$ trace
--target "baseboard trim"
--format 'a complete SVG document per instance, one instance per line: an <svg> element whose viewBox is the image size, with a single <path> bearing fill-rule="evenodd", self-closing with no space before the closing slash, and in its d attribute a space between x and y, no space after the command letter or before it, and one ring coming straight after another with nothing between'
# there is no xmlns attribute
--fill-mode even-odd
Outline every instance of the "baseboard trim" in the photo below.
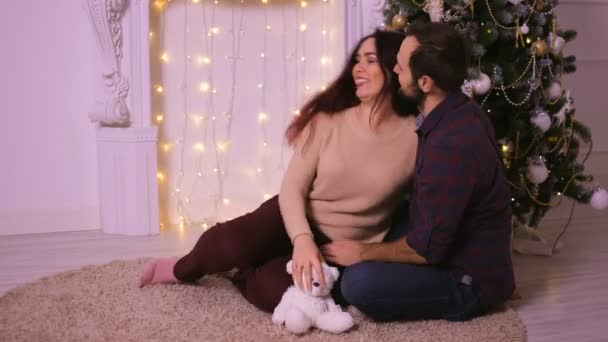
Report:
<svg viewBox="0 0 608 342"><path fill-rule="evenodd" d="M100 211L99 207L84 207L82 208L45 208L29 209L6 211L0 211L0 236L31 234L59 232L100 230Z"/></svg>

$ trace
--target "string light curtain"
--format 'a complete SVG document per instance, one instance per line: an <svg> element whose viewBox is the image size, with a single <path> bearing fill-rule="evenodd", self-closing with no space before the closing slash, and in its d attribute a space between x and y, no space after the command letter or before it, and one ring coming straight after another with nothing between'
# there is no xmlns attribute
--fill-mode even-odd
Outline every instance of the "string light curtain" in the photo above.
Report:
<svg viewBox="0 0 608 342"><path fill-rule="evenodd" d="M158 173L162 229L170 226L207 228L213 224L245 213L277 193L291 153L284 138L285 129L302 104L317 92L323 90L342 67L345 54L343 31L344 23L342 2L337 0L316 0L304 1L282 0L158 0L152 2L152 10L150 40L152 52L153 115L159 130L159 168Z"/></svg>

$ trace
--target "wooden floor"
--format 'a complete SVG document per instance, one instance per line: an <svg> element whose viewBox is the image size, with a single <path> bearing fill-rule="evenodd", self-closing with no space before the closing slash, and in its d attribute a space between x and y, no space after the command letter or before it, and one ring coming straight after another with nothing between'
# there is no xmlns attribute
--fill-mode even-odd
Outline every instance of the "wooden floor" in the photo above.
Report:
<svg viewBox="0 0 608 342"><path fill-rule="evenodd" d="M608 341L608 272L604 264L608 263L608 221L577 219L571 226L563 239L564 247L560 254L551 257L515 256L517 280L523 299L514 304L527 326L529 341ZM183 254L190 249L201 232L200 230L188 230L184 232L169 230L158 236L148 237L129 237L104 234L100 232L80 232L11 236L0 236L0 293L43 276L89 264L101 264L116 259L125 259L146 256L166 256ZM545 224L548 237L555 236L563 224L557 221L552 224ZM134 287L137 277L134 273L133 278Z"/></svg>

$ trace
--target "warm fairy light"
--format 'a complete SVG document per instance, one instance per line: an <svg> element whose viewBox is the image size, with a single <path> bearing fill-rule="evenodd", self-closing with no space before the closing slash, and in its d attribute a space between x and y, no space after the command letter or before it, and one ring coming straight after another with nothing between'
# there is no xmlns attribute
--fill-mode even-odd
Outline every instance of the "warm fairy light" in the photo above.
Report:
<svg viewBox="0 0 608 342"><path fill-rule="evenodd" d="M211 88L209 83L205 82L202 82L199 87L199 90L204 93L209 92L210 88Z"/></svg>
<svg viewBox="0 0 608 342"><path fill-rule="evenodd" d="M193 120L196 126L199 127L203 119L203 116L199 115L196 115L192 117Z"/></svg>
<svg viewBox="0 0 608 342"><path fill-rule="evenodd" d="M203 64L211 64L211 59L209 57L205 56L198 56L197 59L197 63L199 66Z"/></svg>
<svg viewBox="0 0 608 342"><path fill-rule="evenodd" d="M194 150L201 152L205 152L205 145L203 143L199 142L195 144L193 148L194 148Z"/></svg>
<svg viewBox="0 0 608 342"><path fill-rule="evenodd" d="M229 145L229 143L227 142L219 142L217 145L217 150L220 152L224 152L228 149Z"/></svg>
<svg viewBox="0 0 608 342"><path fill-rule="evenodd" d="M169 61L169 56L167 52L165 52L160 56L162 57L160 57L163 62L168 63Z"/></svg>
<svg viewBox="0 0 608 342"><path fill-rule="evenodd" d="M264 112L260 112L258 116L258 117L259 122L263 122L262 123L268 120L268 114Z"/></svg>
<svg viewBox="0 0 608 342"><path fill-rule="evenodd" d="M210 141L203 141L203 139L186 139L182 137L180 141L175 141L175 137L166 143L162 141L159 145L159 151L170 152L175 152L173 148L185 148L185 150L191 149L191 155L200 158L197 153L208 153L212 152L223 153L232 153L232 139L229 134L223 140L214 138ZM179 211L181 205L183 210L186 202L192 205L196 202L185 196L190 191L180 180L176 184L168 185L173 182L166 170L160 171L158 169L157 176L159 183L164 181L163 186L169 185L169 189L174 188L173 195L179 199L177 215L173 216L173 220L178 216L178 226L180 230L184 229L187 223L191 222L190 217L185 213L188 211ZM195 113L182 112L185 121L191 119L190 123L199 127L205 124L218 124L218 121L212 122L218 116L219 119L225 118L224 114L213 108L209 108L208 111ZM301 54L287 55L286 51L283 51L284 57L296 61L306 62L297 67L301 67L308 64L314 64L319 65L314 62L315 58L322 66L326 66L334 64L328 53L323 53L319 56L307 55L312 60L306 61L306 52L304 49ZM192 176L205 177L213 175L210 171L221 174L213 176L222 176L229 173L229 168L219 158L220 162L216 161L215 166L204 166L205 164L199 164L199 167L190 171ZM217 64L215 59L220 57L208 55L206 52L192 52L191 56L182 56L188 59L187 64L194 65L195 69L204 70L204 66L212 64L212 57L214 57L213 64ZM330 26L325 25L318 27L314 25L310 27L303 21L298 20L299 24L295 20L296 29L302 32L306 32L310 29L316 34L322 33L323 39L328 39ZM217 92L214 86L219 86L211 79L204 79L199 79L198 86L199 91L207 94L202 96L211 98L216 98L217 95L212 95ZM300 87L302 87L308 92L319 87L325 92L327 86L320 82L318 83L312 79L303 78ZM214 35L224 34L223 29L228 33L228 28L214 24L207 28L207 33L210 38L204 37L205 33L203 28L203 39L214 39ZM175 63L173 50L161 51L160 60L156 59L158 63ZM259 166L248 170L249 172L254 171L255 178L259 178L271 169L270 166L260 162ZM264 48L257 51L261 59L258 61L265 63L269 61L268 58L275 57L273 50ZM269 146L270 142L267 136L263 136L257 143L259 148L261 143L264 149L265 153L269 154L274 147ZM257 119L262 128L267 127L263 125L270 121L269 113L264 111L259 111ZM214 199L220 201L225 206L239 204L238 199L236 203L231 203L231 199L225 196L228 194L220 192L219 196ZM163 125L174 119L175 115L168 116L166 123L164 119L164 113L157 113L153 117L158 124L163 123ZM265 79L260 79L256 84L263 94L271 84ZM171 4L170 0L153 0L152 4L158 8L163 9L169 4ZM261 196L265 200L272 198L272 189L267 187L266 191L259 191L257 196ZM267 32L280 30L279 27L272 27L268 21L258 28ZM308 1L298 0L295 4L303 8L308 8ZM162 85L158 84L152 90L160 94L164 93L164 89ZM185 1L195 4L205 3L209 4L213 1L189 0ZM196 225L206 230L210 228L209 223L199 223ZM292 107L292 112L295 117L301 114L300 110ZM260 0L262 4L267 5L274 4L269 0ZM149 31L150 39L158 34L160 39L160 33ZM263 101L260 109L265 110L269 110ZM188 170L180 169L182 177ZM323 74L326 68L316 68ZM273 122L276 118L276 114L273 111ZM219 90L229 93L223 87ZM214 4L219 4L219 0L214 0ZM266 50L271 51L270 55L266 54ZM325 5L329 0L322 0ZM194 83L194 90L196 90L197 83ZM229 56L226 58L240 58ZM180 189L184 186L184 192ZM234 83L232 87L237 87ZM177 117L181 117L178 113ZM172 224L176 224L174 220ZM289 110L289 107L284 108ZM213 150L215 146L216 151Z"/></svg>
<svg viewBox="0 0 608 342"><path fill-rule="evenodd" d="M162 10L166 4L166 1L162 0L158 0L154 1L154 3L155 7L159 10Z"/></svg>

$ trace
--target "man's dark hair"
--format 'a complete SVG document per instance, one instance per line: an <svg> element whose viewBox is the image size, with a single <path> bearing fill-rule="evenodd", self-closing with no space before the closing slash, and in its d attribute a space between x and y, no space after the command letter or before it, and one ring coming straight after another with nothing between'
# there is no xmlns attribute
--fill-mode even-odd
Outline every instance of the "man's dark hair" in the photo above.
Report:
<svg viewBox="0 0 608 342"><path fill-rule="evenodd" d="M470 45L467 39L449 25L444 23L418 23L411 25L408 31L408 36L414 36L420 45L411 55L409 65L414 81L425 75L433 79L436 85L445 92L453 92L459 90L465 79L470 57Z"/></svg>

